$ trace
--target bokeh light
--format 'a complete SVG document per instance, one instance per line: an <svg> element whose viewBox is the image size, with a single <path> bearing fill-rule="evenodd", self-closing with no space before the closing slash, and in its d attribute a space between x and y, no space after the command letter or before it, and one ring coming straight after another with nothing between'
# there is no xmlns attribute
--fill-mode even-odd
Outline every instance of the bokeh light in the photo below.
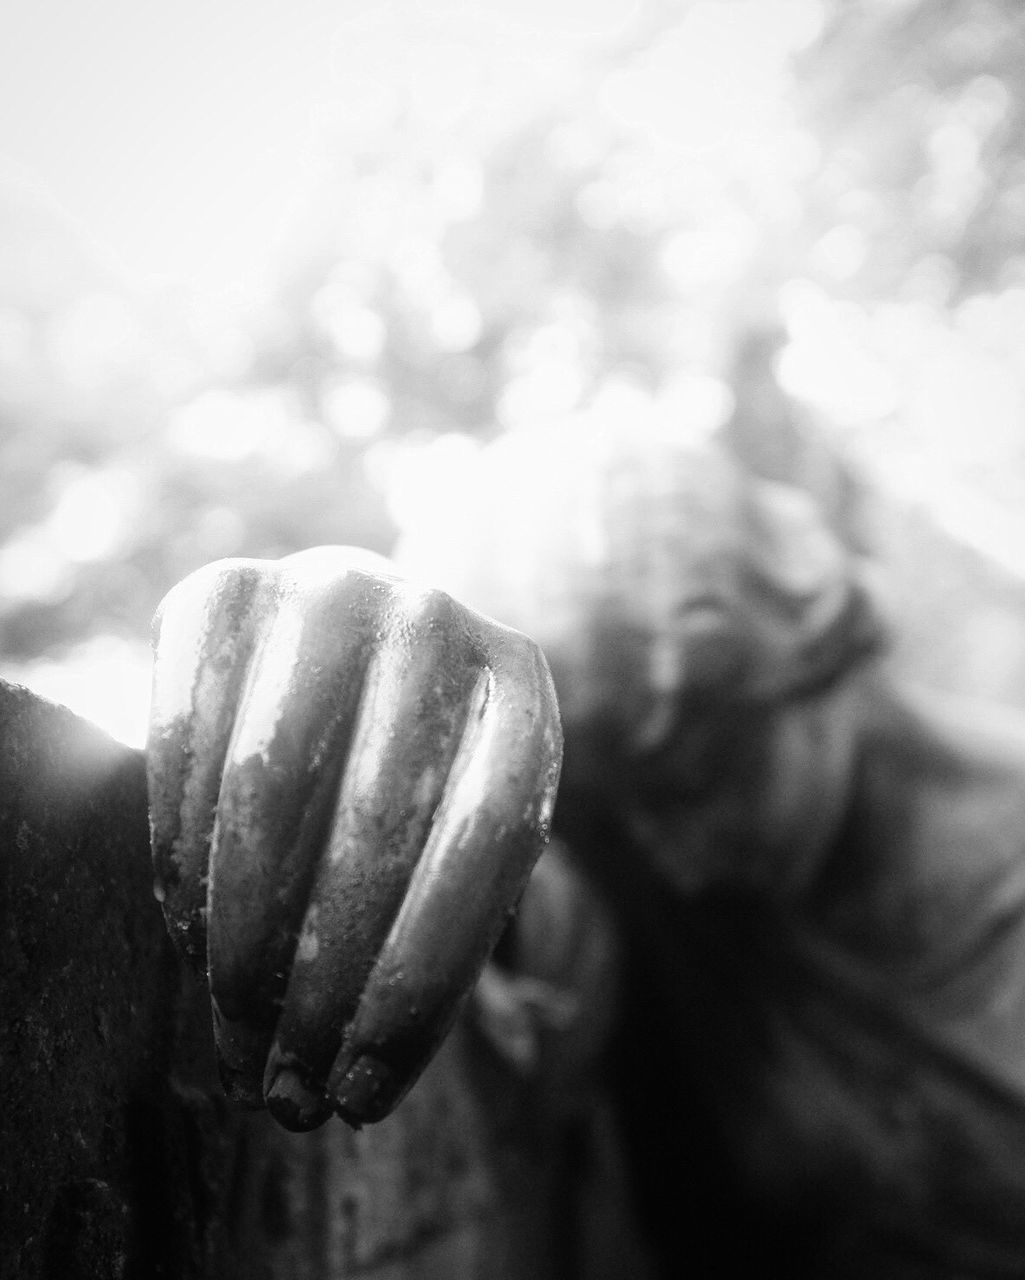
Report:
<svg viewBox="0 0 1025 1280"><path fill-rule="evenodd" d="M753 468L805 485L858 545L870 545L897 578L907 663L929 678L1025 702L1025 666L1007 640L1025 608L1025 242L1025 155L1025 13L1015 1L843 0L465 0L176 6L160 10L104 0L77 12L47 0L4 17L0 67L0 668L139 741L139 707L149 618L165 590L204 561L226 555L274 556L333 541L385 552L430 512L454 511L487 442L507 436L533 440L548 479L573 460L545 452L546 438L596 441L611 424L696 439L719 432ZM969 645L994 657L989 664L962 661Z"/></svg>

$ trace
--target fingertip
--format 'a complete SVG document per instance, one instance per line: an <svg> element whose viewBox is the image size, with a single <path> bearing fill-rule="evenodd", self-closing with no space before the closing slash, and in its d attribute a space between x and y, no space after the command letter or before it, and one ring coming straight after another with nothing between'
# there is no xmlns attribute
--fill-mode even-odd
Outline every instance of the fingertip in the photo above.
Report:
<svg viewBox="0 0 1025 1280"><path fill-rule="evenodd" d="M284 1067L277 1072L265 1095L267 1108L278 1123L292 1132L307 1132L322 1125L332 1115L332 1106L324 1091L312 1088L293 1067Z"/></svg>
<svg viewBox="0 0 1025 1280"><path fill-rule="evenodd" d="M335 1111L347 1124L358 1130L363 1124L376 1122L386 1117L402 1097L401 1079L390 1066L374 1055L363 1052L353 1059L339 1060L332 1072L329 1087Z"/></svg>

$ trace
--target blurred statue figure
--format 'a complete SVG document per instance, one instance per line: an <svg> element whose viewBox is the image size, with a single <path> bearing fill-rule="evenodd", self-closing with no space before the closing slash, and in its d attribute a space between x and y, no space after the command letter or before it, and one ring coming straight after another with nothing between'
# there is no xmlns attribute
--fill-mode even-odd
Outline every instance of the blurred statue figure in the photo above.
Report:
<svg viewBox="0 0 1025 1280"><path fill-rule="evenodd" d="M405 569L432 577L468 604L531 634L550 660L567 744L555 828L602 891L624 934L625 994L616 1052L622 1127L638 1179L638 1198L671 1266L733 1256L757 1266L776 1254L792 1275L1017 1275L1025 1272L1025 725L992 709L897 685L886 668L887 629L876 570L831 531L808 492L746 472L716 440L695 444L624 428L590 437L585 425L547 436L505 438L484 451L463 508L447 506L408 531L397 555Z"/></svg>
<svg viewBox="0 0 1025 1280"><path fill-rule="evenodd" d="M518 815L547 827L556 740L546 702L522 694L545 666L509 625L541 646L558 694L566 750L553 824L558 852L544 857L475 995L477 1023L518 1071L560 1072L564 1095L581 1071L602 1073L638 1219L666 1273L846 1276L1016 1276L1025 1274L1025 726L898 686L887 671L884 613L871 567L832 533L807 492L745 472L721 445L628 424L606 429L584 421L556 430L510 435L481 450L456 487L422 501L395 554L400 576L440 586L461 604L411 592L385 568L294 557L271 570L249 561L180 592L165 622L158 676L186 710L156 727L155 792L169 815L166 862L187 893L202 883L203 859L183 860L179 793L163 785L161 760L203 762L213 801L192 806L207 827L220 803L209 900L215 992L224 991L222 1050L235 1055L239 1081L286 1123L309 1128L332 1111L373 1121L400 1097L447 1023L459 986L481 963L530 867ZM286 866L275 852L307 811L297 785L322 795L309 758L330 758L336 717L325 698L357 687L331 654L348 647L339 661L378 672L344 743L368 744L346 780L329 858L298 837ZM483 703L502 748L456 774L477 779L454 837L435 835L442 770L462 758L484 678L498 687ZM222 687L255 649L257 660L223 712L203 702L212 737L196 733L196 688ZM250 902L263 902L276 956L264 982L262 943L239 958ZM352 1002L343 1017L330 1007L333 963ZM195 669L187 681L172 669L186 639ZM284 1010L274 1030L287 956L296 949ZM352 842L359 830L381 844L380 875L367 848ZM224 784L213 740L225 741L234 717ZM344 645L331 639L350 613L359 623ZM245 832L256 829L261 853L250 871ZM365 885L382 927L360 913ZM267 809L262 786L273 784L282 802ZM406 996L411 974L430 1009ZM517 865L506 875L494 839Z"/></svg>

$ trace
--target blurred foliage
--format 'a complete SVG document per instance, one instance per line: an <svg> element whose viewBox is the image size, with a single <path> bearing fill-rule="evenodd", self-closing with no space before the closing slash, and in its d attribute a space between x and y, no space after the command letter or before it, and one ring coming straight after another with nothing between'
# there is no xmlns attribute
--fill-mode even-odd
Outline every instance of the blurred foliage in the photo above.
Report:
<svg viewBox="0 0 1025 1280"><path fill-rule="evenodd" d="M1025 116L1025 9L1013 0L921 0L917 3L881 3L839 6L822 39L799 68L805 113L812 122L824 157L808 193L809 212L825 235L840 229L849 240L848 291L945 305L983 290L1025 283L1022 228L1025 205L1025 155L1020 147Z"/></svg>
<svg viewBox="0 0 1025 1280"><path fill-rule="evenodd" d="M61 213L15 183L0 187L0 655L15 675L103 637L141 651L155 604L173 582L205 561L227 555L276 556L317 543L354 543L388 551L409 501L443 501L453 458L477 441L591 409L674 421L696 434L723 427L752 466L814 488L847 538L886 555L903 582L913 583L927 563L940 587L902 614L911 654L926 651L938 617L954 649L931 664L941 679L1025 699L1025 670L1007 630L1021 622L1024 550L1013 517L1025 488L1025 133L1025 10L1014 0L705 0L642 5L629 28L594 42L534 105L502 111L486 96L430 121L415 97L385 94L362 112L324 115L320 191L271 295L242 311L205 312L196 298L144 294L84 246ZM958 678L948 588L963 590L982 576L994 671ZM964 520L966 494L981 516Z"/></svg>

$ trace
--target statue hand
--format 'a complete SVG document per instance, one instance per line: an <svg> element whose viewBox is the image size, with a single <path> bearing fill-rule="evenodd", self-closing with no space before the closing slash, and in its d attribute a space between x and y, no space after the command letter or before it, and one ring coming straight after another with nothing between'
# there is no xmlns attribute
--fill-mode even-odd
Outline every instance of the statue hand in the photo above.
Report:
<svg viewBox="0 0 1025 1280"><path fill-rule="evenodd" d="M224 560L193 573L167 595L157 614L153 705L148 750L152 840L157 892L178 951L209 979L221 1075L230 1098L268 1109L288 1129L312 1129L334 1111L354 1125L381 1119L396 1105L430 1059L491 952L545 842L561 761L561 730L550 677L541 651L527 638L466 609L441 591L416 587L389 574L386 562L347 548L320 548L276 561Z"/></svg>

